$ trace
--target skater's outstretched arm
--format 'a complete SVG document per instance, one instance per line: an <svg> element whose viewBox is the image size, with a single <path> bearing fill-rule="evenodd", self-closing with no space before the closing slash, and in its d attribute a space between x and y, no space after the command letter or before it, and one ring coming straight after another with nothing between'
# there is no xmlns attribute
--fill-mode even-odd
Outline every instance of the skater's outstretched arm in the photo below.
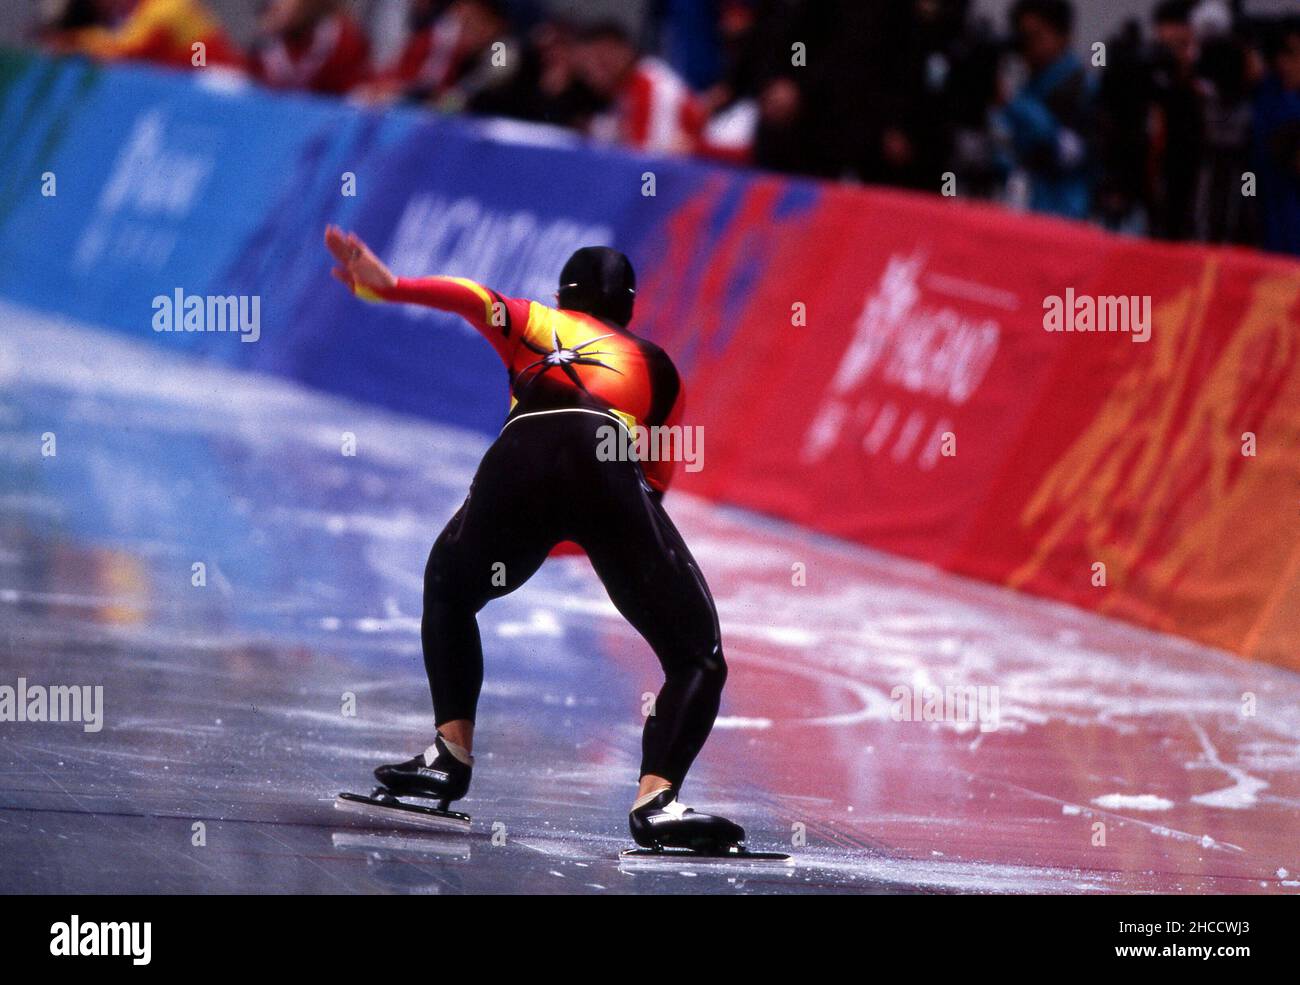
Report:
<svg viewBox="0 0 1300 985"><path fill-rule="evenodd" d="M522 327L527 323L530 301L508 298L469 279L436 276L416 278L397 277L354 233L347 233L335 226L327 226L325 242L337 264L331 272L333 276L363 300L420 304L460 315L488 339L504 360L508 360L520 337Z"/></svg>

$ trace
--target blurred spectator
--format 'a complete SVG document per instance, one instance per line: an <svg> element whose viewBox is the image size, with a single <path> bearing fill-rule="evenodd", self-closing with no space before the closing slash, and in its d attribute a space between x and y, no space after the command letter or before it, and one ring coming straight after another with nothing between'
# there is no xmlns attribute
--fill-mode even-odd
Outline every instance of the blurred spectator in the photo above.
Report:
<svg viewBox="0 0 1300 985"><path fill-rule="evenodd" d="M869 147L879 135L879 103L872 97L880 92L887 71L882 54L890 44L887 5L848 0L755 0L753 28L748 35L750 70L755 81L758 111L753 158L757 165L775 170L837 178L861 178Z"/></svg>
<svg viewBox="0 0 1300 985"><path fill-rule="evenodd" d="M410 100L429 102L448 112L463 110L484 93L507 84L519 69L522 55L510 34L510 22L501 0L414 0L410 9L410 35L396 63L358 90L358 95L367 101Z"/></svg>
<svg viewBox="0 0 1300 985"><path fill-rule="evenodd" d="M802 0L754 0L746 5L735 5L723 13L729 19L730 53L721 88L713 98L753 99L757 112L753 135L752 159L762 168L793 173L812 173L816 170L812 118L808 108L815 97L813 79L805 67L792 64L792 47L796 42L817 44L820 38L813 38L807 4ZM712 107L715 114L727 108L723 100Z"/></svg>
<svg viewBox="0 0 1300 985"><path fill-rule="evenodd" d="M451 73L429 97L444 111L457 111L469 108L472 102L508 82L521 66L522 54L518 44L511 34L511 25L504 4L499 0L455 0L450 10L457 23L456 45L453 54Z"/></svg>
<svg viewBox="0 0 1300 985"><path fill-rule="evenodd" d="M202 0L94 0L90 3L67 4L53 34L47 35L47 42L59 50L86 54L96 58L140 60L180 68L241 65L244 60Z"/></svg>
<svg viewBox="0 0 1300 985"><path fill-rule="evenodd" d="M338 0L268 0L260 20L258 40L251 55L252 68L256 77L266 85L276 88L304 90L324 94L343 94L362 82L369 74L369 45L366 35Z"/></svg>
<svg viewBox="0 0 1300 985"><path fill-rule="evenodd" d="M40 18L35 31L36 36L48 43L55 43L61 37L75 31L96 26L102 26L103 22L97 0L50 0L42 5Z"/></svg>
<svg viewBox="0 0 1300 985"><path fill-rule="evenodd" d="M592 138L607 142L616 142L653 153L685 153L694 149L703 121L702 111L686 84L667 64L655 57L641 55L624 28L613 21L592 26L584 32L580 41L578 71L583 81L608 107L592 119L589 129Z"/></svg>
<svg viewBox="0 0 1300 985"><path fill-rule="evenodd" d="M752 161L754 142L759 120L757 61L753 44L755 21L753 0L721 0L718 11L717 35L719 42L717 79L698 97L701 111L706 120L702 130L699 151L707 156L739 163Z"/></svg>
<svg viewBox="0 0 1300 985"><path fill-rule="evenodd" d="M869 148L862 175L870 181L932 191L939 189L952 154L952 144L956 128L954 92L951 88L955 64L959 59L958 43L965 26L966 0L911 0L911 4L900 4L891 8L896 19L888 31L891 43L885 55L888 70L881 79L879 139Z"/></svg>
<svg viewBox="0 0 1300 985"><path fill-rule="evenodd" d="M1268 249L1300 255L1300 20L1291 20L1280 26L1269 45L1269 73L1260 86L1255 99L1255 131L1254 152L1264 244Z"/></svg>
<svg viewBox="0 0 1300 985"><path fill-rule="evenodd" d="M960 196L1012 201L1064 216L1096 219L1113 229L1179 240L1252 243L1300 254L1300 29L1290 20L1268 37L1266 66L1257 40L1267 23L1246 17L1240 0L1160 0L1147 24L1134 17L1105 42L1103 60L1090 69L1072 48L1071 0L1016 0L1003 33L971 12L991 3L966 0L640 0L623 21L592 24L541 16L543 6L582 13L583 0L401 0L408 29L399 55L382 71L369 74L367 37L347 9L379 13L391 39L394 3L345 4L342 0L262 0L261 34L250 57L251 71L268 85L350 95L367 102L416 102L446 111L502 116L566 127L600 140L656 153L690 153L782 172L932 191L953 171ZM203 41L207 64L240 64L240 58L203 0L44 0L41 40L54 49L191 66L194 43ZM1257 175L1257 197L1242 193L1247 171ZM632 10L642 11L639 29L629 30Z"/></svg>
<svg viewBox="0 0 1300 985"><path fill-rule="evenodd" d="M696 91L705 89L717 82L721 69L722 40L719 31L722 20L722 9L730 0L652 0L654 26L658 33L656 47L679 72L690 87Z"/></svg>
<svg viewBox="0 0 1300 985"><path fill-rule="evenodd" d="M962 195L980 198L991 198L1002 188L1002 173L990 119L992 108L997 104L1000 88L1003 47L994 35L990 23L978 20L969 24L947 49L944 64L947 76L945 85L948 121L952 128L948 166L957 176Z"/></svg>
<svg viewBox="0 0 1300 985"><path fill-rule="evenodd" d="M457 42L459 27L457 19L448 10L453 0L411 0L407 13L408 34L399 55L391 64L376 72L372 78L355 89L353 95L366 102L386 102L408 98L408 94L432 89L448 74Z"/></svg>
<svg viewBox="0 0 1300 985"><path fill-rule="evenodd" d="M1187 0L1164 0L1155 11L1155 59L1150 119L1149 176L1150 231L1154 235L1170 239L1189 239L1195 230L1194 200L1204 152L1205 90L1197 72L1198 44L1191 22L1192 3Z"/></svg>
<svg viewBox="0 0 1300 985"><path fill-rule="evenodd" d="M1077 218L1087 217L1090 204L1090 158L1088 141L1091 130L1092 91L1082 63L1070 49L1073 12L1068 0L1018 0L1010 15L1017 44L1030 76L1002 111L1017 162L1029 177L1029 206L1035 210Z"/></svg>
<svg viewBox="0 0 1300 985"><path fill-rule="evenodd" d="M602 102L578 76L578 41L576 29L567 21L556 19L536 24L523 50L518 68L501 83L475 93L466 107L473 113L506 116L529 121L586 130L592 119L603 107Z"/></svg>
<svg viewBox="0 0 1300 985"><path fill-rule="evenodd" d="M1202 39L1200 69L1204 88L1204 150L1193 208L1195 239L1208 242L1249 243L1258 240L1257 199L1243 195L1242 175L1250 169L1250 148L1253 114L1250 97L1262 71L1250 47L1240 38L1230 33L1230 24L1194 16L1193 25Z"/></svg>
<svg viewBox="0 0 1300 985"><path fill-rule="evenodd" d="M1101 74L1097 97L1096 142L1099 172L1094 198L1094 212L1103 224L1112 229L1137 233L1145 232L1148 224L1146 205L1150 185L1148 174L1150 157L1149 134L1152 78L1147 50L1143 44L1140 23L1136 19L1128 21L1118 34L1106 41L1106 68Z"/></svg>

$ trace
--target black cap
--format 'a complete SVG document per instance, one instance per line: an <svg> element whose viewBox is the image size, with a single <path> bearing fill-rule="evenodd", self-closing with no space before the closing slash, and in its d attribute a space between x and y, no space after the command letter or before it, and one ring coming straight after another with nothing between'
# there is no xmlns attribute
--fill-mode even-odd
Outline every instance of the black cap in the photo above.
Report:
<svg viewBox="0 0 1300 985"><path fill-rule="evenodd" d="M558 300L561 308L583 312L624 327L631 321L636 290L635 274L631 263L625 255L609 247L591 246L578 249L565 264L560 275Z"/></svg>

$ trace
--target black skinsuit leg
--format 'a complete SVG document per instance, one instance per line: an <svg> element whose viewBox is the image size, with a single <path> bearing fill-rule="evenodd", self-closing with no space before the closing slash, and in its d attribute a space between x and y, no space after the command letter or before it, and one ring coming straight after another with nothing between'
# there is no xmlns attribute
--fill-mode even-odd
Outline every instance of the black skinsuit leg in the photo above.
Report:
<svg viewBox="0 0 1300 985"><path fill-rule="evenodd" d="M600 487L573 538L583 547L616 608L652 647L663 668L666 678L643 732L641 775L652 774L668 779L677 789L708 737L716 718L727 673L715 607L701 571L666 512L634 463L600 463L633 467L600 469Z"/></svg>
<svg viewBox="0 0 1300 985"><path fill-rule="evenodd" d="M654 773L678 786L712 730L726 674L715 607L698 566L635 463L597 459L600 427L616 426L608 416L566 411L513 421L484 456L468 498L434 545L426 570L422 643L438 723L474 717L483 674L483 659L475 615L489 600L511 592L532 576L556 542L573 539L583 547L616 607L648 642L662 664L666 679L644 731L641 774Z"/></svg>
<svg viewBox="0 0 1300 985"><path fill-rule="evenodd" d="M499 437L480 464L467 499L446 526L432 548L425 568L421 630L422 649L435 710L435 722L440 726L455 719L474 721L483 678L483 655L476 614L487 602L516 590L534 574L556 542L548 519L538 514L539 492L527 479L528 463L522 460L520 434ZM523 432L523 426L517 425L509 430Z"/></svg>

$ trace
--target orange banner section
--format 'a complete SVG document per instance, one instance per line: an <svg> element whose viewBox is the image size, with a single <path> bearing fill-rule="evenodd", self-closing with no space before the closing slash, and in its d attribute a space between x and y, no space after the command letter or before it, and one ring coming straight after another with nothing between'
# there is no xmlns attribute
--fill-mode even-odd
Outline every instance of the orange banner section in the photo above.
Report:
<svg viewBox="0 0 1300 985"><path fill-rule="evenodd" d="M688 420L706 429L705 469L679 475L682 488L763 511L886 550L1300 670L1300 264L1252 252L1167 245L1117 237L1075 224L947 201L880 191L825 189L792 216L777 183L755 182L741 199L705 192L670 224L662 248L669 257L641 292L647 318L671 352L689 351ZM679 272L704 270L688 283Z"/></svg>

